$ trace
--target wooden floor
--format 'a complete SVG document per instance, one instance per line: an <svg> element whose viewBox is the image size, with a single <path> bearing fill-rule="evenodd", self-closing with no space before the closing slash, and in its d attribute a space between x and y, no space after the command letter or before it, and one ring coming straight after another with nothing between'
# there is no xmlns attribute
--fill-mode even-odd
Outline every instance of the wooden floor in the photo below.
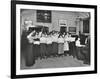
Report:
<svg viewBox="0 0 100 79"><path fill-rule="evenodd" d="M34 65L30 67L26 67L25 65L25 61L23 57L22 56L21 65L21 69L35 69L48 68L59 68L63 67L61 68L66 67L78 67L89 66L85 64L82 63L84 62L80 60L76 60L78 59L71 57L73 56L62 56L60 57L50 57L46 59L38 59L40 58L37 59L35 64Z"/></svg>

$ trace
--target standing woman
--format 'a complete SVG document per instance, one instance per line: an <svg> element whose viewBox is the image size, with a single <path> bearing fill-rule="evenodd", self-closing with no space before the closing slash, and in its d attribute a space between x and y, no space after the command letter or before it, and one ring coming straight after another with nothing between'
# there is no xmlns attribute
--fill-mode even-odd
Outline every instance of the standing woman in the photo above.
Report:
<svg viewBox="0 0 100 79"><path fill-rule="evenodd" d="M35 59L37 59L40 55L40 40L38 36L40 34L36 33L34 41L33 51Z"/></svg>
<svg viewBox="0 0 100 79"><path fill-rule="evenodd" d="M58 54L58 41L57 43L58 37L56 33L55 32L52 36L52 41L53 39L52 46L52 55L55 56Z"/></svg>
<svg viewBox="0 0 100 79"><path fill-rule="evenodd" d="M85 45L81 45L80 40L80 38L78 38L75 43L76 44L77 54L77 59L82 60L84 59L84 54L83 56L82 52L83 47L85 47Z"/></svg>
<svg viewBox="0 0 100 79"><path fill-rule="evenodd" d="M64 55L70 54L69 53L69 49L68 38L68 34L65 34L64 39Z"/></svg>
<svg viewBox="0 0 100 79"><path fill-rule="evenodd" d="M69 32L68 36L69 42L69 55L72 56L73 54L73 45L71 40L72 40L71 34Z"/></svg>
<svg viewBox="0 0 100 79"><path fill-rule="evenodd" d="M45 34L42 33L42 34L40 38L40 52L41 58L44 58L46 54L46 38Z"/></svg>
<svg viewBox="0 0 100 79"><path fill-rule="evenodd" d="M52 41L51 34L49 33L46 40L47 45L46 49L47 47L47 57L50 57L51 56L52 48Z"/></svg>
<svg viewBox="0 0 100 79"><path fill-rule="evenodd" d="M58 52L59 56L63 55L64 53L64 40L62 35L59 35L58 40Z"/></svg>
<svg viewBox="0 0 100 79"><path fill-rule="evenodd" d="M23 39L24 43L24 48L25 46L24 51L25 65L28 66L33 66L31 65L35 64L35 60L33 56L33 50L32 52L33 43L32 45L33 41L31 37L31 36L33 32L31 34L27 29L25 33L24 31L25 37L24 41Z"/></svg>

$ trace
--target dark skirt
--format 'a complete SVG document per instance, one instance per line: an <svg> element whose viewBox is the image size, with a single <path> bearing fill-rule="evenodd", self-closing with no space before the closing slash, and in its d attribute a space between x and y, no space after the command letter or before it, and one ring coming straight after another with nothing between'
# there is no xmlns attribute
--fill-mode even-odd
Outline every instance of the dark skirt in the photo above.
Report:
<svg viewBox="0 0 100 79"><path fill-rule="evenodd" d="M77 59L82 60L84 60L84 55L82 53L82 49L84 48L80 47L76 47L77 49Z"/></svg>
<svg viewBox="0 0 100 79"><path fill-rule="evenodd" d="M52 53L52 44L47 44L47 56L50 56Z"/></svg>
<svg viewBox="0 0 100 79"><path fill-rule="evenodd" d="M70 42L69 45L69 54L73 56L74 57L76 57L76 49L75 42Z"/></svg>
<svg viewBox="0 0 100 79"><path fill-rule="evenodd" d="M36 60L39 56L40 58L40 45L36 44L33 44L33 54L34 52L33 56L35 57Z"/></svg>
<svg viewBox="0 0 100 79"><path fill-rule="evenodd" d="M45 45L45 43L41 43L40 45L40 49L41 57L43 57L47 55L46 43Z"/></svg>
<svg viewBox="0 0 100 79"><path fill-rule="evenodd" d="M28 41L27 36L27 32L24 31L22 34L21 39L21 50L22 52L26 51L27 48L30 43Z"/></svg>
<svg viewBox="0 0 100 79"><path fill-rule="evenodd" d="M26 66L33 66L31 65L35 64L35 58L33 57L33 53L32 49L33 45L31 44L29 45L28 46L25 51L25 62Z"/></svg>
<svg viewBox="0 0 100 79"><path fill-rule="evenodd" d="M88 47L83 47L82 49L82 53L84 56L84 61L83 59L84 63L85 64L90 64L90 52L88 51L90 51Z"/></svg>
<svg viewBox="0 0 100 79"><path fill-rule="evenodd" d="M56 55L57 53L58 55L58 43L54 42L52 44L52 54Z"/></svg>
<svg viewBox="0 0 100 79"><path fill-rule="evenodd" d="M72 55L75 59L76 56L76 52L77 54L76 49L75 42L72 42L72 51L73 49L72 53L73 51Z"/></svg>

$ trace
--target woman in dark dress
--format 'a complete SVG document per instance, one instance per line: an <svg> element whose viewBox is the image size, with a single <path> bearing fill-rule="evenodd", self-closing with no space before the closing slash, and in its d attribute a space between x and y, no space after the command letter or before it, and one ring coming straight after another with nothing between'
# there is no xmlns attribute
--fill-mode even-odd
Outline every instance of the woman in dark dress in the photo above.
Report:
<svg viewBox="0 0 100 79"><path fill-rule="evenodd" d="M77 53L76 56L78 60L83 60L84 59L84 55L82 53L83 46L84 48L85 46L80 44L80 38L77 39L75 45L76 43L76 49Z"/></svg>
<svg viewBox="0 0 100 79"><path fill-rule="evenodd" d="M25 61L25 65L28 66L33 66L31 65L35 64L35 60L33 56L32 46L33 48L33 46L31 37L30 37L32 33L31 34L28 30L24 30L22 37L21 46L23 48L21 48L23 51Z"/></svg>
<svg viewBox="0 0 100 79"><path fill-rule="evenodd" d="M82 48L82 53L84 56L84 61L83 59L84 63L84 64L88 64L89 66L90 62L90 37L88 36L86 40L87 41L85 46L86 47Z"/></svg>
<svg viewBox="0 0 100 79"><path fill-rule="evenodd" d="M73 56L74 59L76 54L75 43L75 37L72 37L70 33L69 35L69 55Z"/></svg>
<svg viewBox="0 0 100 79"><path fill-rule="evenodd" d="M55 56L58 54L58 37L56 33L55 32L52 36L52 42L53 40L52 45L52 55Z"/></svg>

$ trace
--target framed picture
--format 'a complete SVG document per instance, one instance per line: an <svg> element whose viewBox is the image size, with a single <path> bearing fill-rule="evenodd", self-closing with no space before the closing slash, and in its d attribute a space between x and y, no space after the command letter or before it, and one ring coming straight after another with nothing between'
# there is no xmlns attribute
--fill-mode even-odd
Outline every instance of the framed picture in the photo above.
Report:
<svg viewBox="0 0 100 79"><path fill-rule="evenodd" d="M59 20L59 26L67 26L67 20Z"/></svg>
<svg viewBox="0 0 100 79"><path fill-rule="evenodd" d="M72 33L76 33L76 27L69 27L69 32Z"/></svg>
<svg viewBox="0 0 100 79"><path fill-rule="evenodd" d="M86 74L90 74L97 73L97 6L95 5L72 4L53 3L43 2L23 1L18 1L12 0L11 3L11 78L22 78L37 77L52 76L71 75ZM28 32L29 28L30 27L34 29L35 27L40 26L47 26L47 29L50 28L50 30L56 30L57 31L56 34L58 33L59 35L59 28L60 30L59 24L59 19L63 19L62 20L60 24L62 25L66 25L66 23L68 28L69 26L69 31L72 32L76 32L77 35L79 35L79 31L81 31L81 33L88 32L88 30L87 28L84 32L82 31L84 27L82 27L86 24L83 25L83 20L87 18L89 18L89 31L90 29L89 35L87 39L88 40L86 44L84 45L83 49L80 49L80 47L77 47L77 51L75 52L70 45L69 45L68 51L67 53L63 48L65 43L63 43L60 45L57 41L59 38L54 42L49 42L49 43L42 41L41 43L41 34L44 27L40 28L41 27L38 27L38 32L33 30L34 31L31 30L32 33ZM47 37L49 34L47 34L42 35ZM53 51L61 51L59 52L53 53ZM34 37L37 35L38 36L40 33L40 37ZM53 29L52 29L52 25L55 28ZM33 37L32 39L30 36L30 35ZM82 50L82 52L78 51L81 50ZM90 14L90 15L88 14L89 12ZM47 40L46 37L45 40ZM76 24L74 23L77 22ZM58 45L59 47L56 46ZM54 46L56 47L51 47ZM89 46L88 48L86 47ZM69 51L69 54L67 54L68 53ZM77 55L78 53L78 57Z"/></svg>
<svg viewBox="0 0 100 79"><path fill-rule="evenodd" d="M37 22L50 23L51 23L51 11L45 10L37 10Z"/></svg>
<svg viewBox="0 0 100 79"><path fill-rule="evenodd" d="M85 19L83 22L83 33L89 33L89 28L90 26L89 23L90 25L89 21L90 23L89 19Z"/></svg>

